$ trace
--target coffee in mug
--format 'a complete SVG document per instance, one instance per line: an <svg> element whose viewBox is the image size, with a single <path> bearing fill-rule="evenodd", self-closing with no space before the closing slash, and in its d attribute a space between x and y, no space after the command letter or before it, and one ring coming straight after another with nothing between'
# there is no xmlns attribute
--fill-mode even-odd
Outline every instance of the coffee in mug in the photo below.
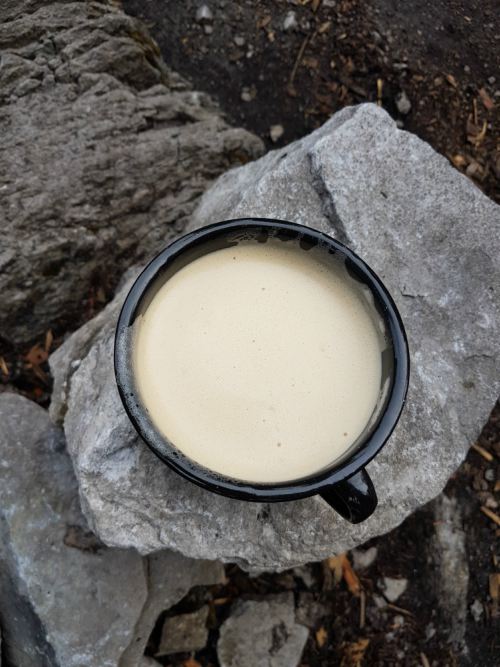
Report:
<svg viewBox="0 0 500 667"><path fill-rule="evenodd" d="M369 422L381 397L382 353L386 345L383 320L375 308L370 290L346 269L346 264L320 245L307 248L294 241L271 238L264 243L248 239L192 259L161 284L133 324L133 371L140 400L156 430L191 461L221 475L252 483L272 484L306 478L334 465L351 450Z"/></svg>

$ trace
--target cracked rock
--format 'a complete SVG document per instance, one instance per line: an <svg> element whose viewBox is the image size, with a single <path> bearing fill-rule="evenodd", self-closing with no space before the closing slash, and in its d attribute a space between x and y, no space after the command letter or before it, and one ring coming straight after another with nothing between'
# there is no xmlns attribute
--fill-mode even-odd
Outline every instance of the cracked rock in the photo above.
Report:
<svg viewBox="0 0 500 667"><path fill-rule="evenodd" d="M221 626L219 640L217 646L217 653L221 667L282 667L298 667L308 635L308 630L295 622L293 593L287 593L268 597L261 601L238 601L231 610L231 615Z"/></svg>
<svg viewBox="0 0 500 667"><path fill-rule="evenodd" d="M158 656L169 655L174 653L196 651L203 649L205 647L208 637L207 621L209 610L208 606L204 606L195 612L169 617L164 621L160 643L157 653Z"/></svg>
<svg viewBox="0 0 500 667"><path fill-rule="evenodd" d="M187 82L164 65L157 46L140 21L124 14L117 3L61 2L29 2L29 11L13 13L13 2L0 2L0 134L3 148L0 158L0 217L2 221L2 241L0 248L1 336L17 344L39 338L56 322L71 330L98 275L113 288L117 278L128 266L151 255L184 227L200 196L212 179L230 167L262 153L262 141L244 130L230 127L213 101L207 95L191 90Z"/></svg>
<svg viewBox="0 0 500 667"><path fill-rule="evenodd" d="M0 395L0 605L0 624L3 636L2 654L8 664L18 667L115 667L137 667L159 613L176 603L195 585L217 583L223 575L221 564L187 559L180 555L165 551L143 559L134 550L108 549L90 533L79 506L77 484L61 430L52 424L46 411L19 395L4 393Z"/></svg>
<svg viewBox="0 0 500 667"><path fill-rule="evenodd" d="M500 221L500 209L422 140L397 128L389 116L373 104L343 109L313 134L221 176L203 197L190 222L189 229L220 220L249 216L274 217L311 225L347 243L371 265L391 291L404 320L409 339L412 368L407 403L398 427L381 453L367 466L380 498L378 508L368 520L355 526L347 523L319 498L266 505L233 500L209 493L181 478L158 460L135 434L119 399L113 372L113 330L124 290L99 322L99 334L92 333L92 322L69 338L51 359L56 386L66 385L66 396L58 404L80 488L84 511L95 533L108 545L137 548L144 554L166 547L196 558L219 558L251 570L280 570L345 552L396 527L414 510L438 495L464 458L487 419L500 390L500 341L498 337L500 278L500 236L494 232ZM85 332L85 349L73 342ZM71 369L70 359L82 359L78 369Z"/></svg>

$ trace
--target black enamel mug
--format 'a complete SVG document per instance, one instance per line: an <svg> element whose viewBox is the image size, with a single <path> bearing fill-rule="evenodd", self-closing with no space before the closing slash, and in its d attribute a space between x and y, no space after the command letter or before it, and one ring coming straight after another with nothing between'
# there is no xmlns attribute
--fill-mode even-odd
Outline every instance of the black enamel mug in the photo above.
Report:
<svg viewBox="0 0 500 667"><path fill-rule="evenodd" d="M353 523L361 522L372 514L378 504L375 489L364 467L380 450L389 438L399 418L405 401L409 378L409 351L403 323L392 298L376 274L353 252L341 243L314 229L285 221L253 218L219 222L186 234L172 243L155 257L137 278L124 303L116 329L114 358L117 386L126 411L134 427L145 442L160 459L178 473L205 489L240 500L270 502L293 500L318 494L343 517ZM269 484L250 483L223 476L188 458L158 431L150 418L137 390L133 369L133 323L147 307L158 290L172 275L197 258L214 251L233 246L243 240L264 243L270 238L295 243L305 251L316 246L322 246L335 260L343 263L350 276L370 291L373 304L384 327L385 348L382 353L382 377L379 400L371 417L361 434L345 453L329 467L305 478L283 483Z"/></svg>

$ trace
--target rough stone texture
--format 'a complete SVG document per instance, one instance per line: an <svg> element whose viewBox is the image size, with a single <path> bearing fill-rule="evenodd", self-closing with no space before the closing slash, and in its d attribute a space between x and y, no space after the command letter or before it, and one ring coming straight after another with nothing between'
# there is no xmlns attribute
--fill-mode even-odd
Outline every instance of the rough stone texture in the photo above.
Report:
<svg viewBox="0 0 500 667"><path fill-rule="evenodd" d="M463 648L466 628L467 610L467 596L469 581L469 571L466 547L466 537L463 526L462 513L457 499L443 494L434 502L435 524L435 536L433 542L434 559L437 566L437 574L436 579L439 604L450 623L450 630L449 639L458 648Z"/></svg>
<svg viewBox="0 0 500 667"><path fill-rule="evenodd" d="M0 5L0 134L3 148L0 159L0 217L2 221L2 243L0 247L0 288L3 306L0 313L0 336L20 343L32 339L62 319L70 328L96 276L117 276L136 259L149 257L182 228L207 184L231 165L239 164L262 153L262 144L254 135L228 126L212 101L204 94L192 91L181 77L169 71L159 57L159 50L139 21L125 15L114 2L11 0Z"/></svg>
<svg viewBox="0 0 500 667"><path fill-rule="evenodd" d="M221 625L217 651L221 667L282 667L298 667L308 635L308 630L295 622L293 593L285 593L274 596L268 596L264 601L238 601L231 611L231 616Z"/></svg>
<svg viewBox="0 0 500 667"><path fill-rule="evenodd" d="M220 564L188 559L167 551L144 559L132 550L108 549L91 535L79 508L76 482L61 430L52 424L46 411L21 396L4 393L0 395L0 599L0 623L3 633L3 654L9 664L18 667L117 667L138 667L140 654L133 663L127 661L129 643L133 652L141 645L141 654L159 613L177 602L194 584L219 582L223 574Z"/></svg>
<svg viewBox="0 0 500 667"><path fill-rule="evenodd" d="M214 557L237 562L247 569L282 569L343 552L397 526L413 510L438 495L467 452L492 408L499 391L498 293L500 289L498 257L500 253L499 208L417 137L399 130L387 114L372 104L342 110L316 132L302 140L224 175L203 198L191 226L244 215L279 217L318 227L349 243L378 272L394 296L406 324L412 357L412 374L406 410L390 442L368 468L379 494L379 508L369 520L356 526L348 524L318 498L264 506L213 496L184 480L160 463L135 435L121 405L115 385L112 364L112 333L121 293L95 343L87 339L85 357L70 338L51 363L57 384L66 382L73 354L83 361L71 376L67 404L58 406L59 416L67 408L64 427L79 481L84 510L94 530L108 545L137 547L144 554L165 546L194 557Z"/></svg>
<svg viewBox="0 0 500 667"><path fill-rule="evenodd" d="M208 636L207 620L209 611L208 606L203 606L195 612L169 617L165 620L162 630L161 640L157 653L158 656L169 655L174 653L195 651L203 649L206 644Z"/></svg>
<svg viewBox="0 0 500 667"><path fill-rule="evenodd" d="M184 597L192 587L200 585L211 585L221 583L225 580L224 568L220 562L188 559L180 554L169 551L164 551L153 554L146 559L146 567L148 583L148 598L135 627L133 639L121 658L119 667L135 667L139 664L151 633L161 612L170 608Z"/></svg>

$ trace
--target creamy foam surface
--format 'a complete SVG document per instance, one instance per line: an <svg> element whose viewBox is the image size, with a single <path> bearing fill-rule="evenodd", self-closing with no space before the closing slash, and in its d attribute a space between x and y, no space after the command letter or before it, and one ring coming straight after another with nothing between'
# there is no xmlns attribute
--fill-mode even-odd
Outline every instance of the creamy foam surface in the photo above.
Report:
<svg viewBox="0 0 500 667"><path fill-rule="evenodd" d="M156 428L187 457L218 473L249 482L278 483L305 477L330 465L352 445L365 427L378 401L381 379L381 335L363 293L341 265L326 265L317 252L301 250L297 245L273 240L263 244L246 242L205 255L182 268L160 288L142 316L134 324L134 373L141 400Z"/></svg>

